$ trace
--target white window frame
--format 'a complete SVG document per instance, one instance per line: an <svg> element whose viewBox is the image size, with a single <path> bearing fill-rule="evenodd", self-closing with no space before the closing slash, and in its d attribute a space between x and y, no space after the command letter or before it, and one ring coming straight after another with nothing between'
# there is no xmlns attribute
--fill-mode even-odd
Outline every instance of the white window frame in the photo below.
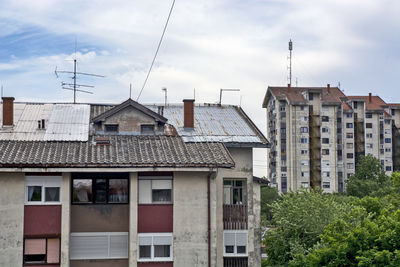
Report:
<svg viewBox="0 0 400 267"><path fill-rule="evenodd" d="M168 262L173 261L173 233L138 233L137 246L137 261L140 262ZM154 237L171 237L170 253L170 257L154 257ZM151 249L151 254L150 258L141 259L140 256L140 243L139 238L141 237L150 237L152 238Z"/></svg>
<svg viewBox="0 0 400 267"><path fill-rule="evenodd" d="M139 176L138 181L138 190L140 187L140 181L149 181L150 183L150 201L142 201L140 197L140 189L137 196L138 200L138 204L173 204L174 198L173 200L174 191L173 180L173 176ZM171 189L170 187L171 193L171 201L153 201L153 181L171 181Z"/></svg>
<svg viewBox="0 0 400 267"><path fill-rule="evenodd" d="M25 205L59 205L61 204L62 194L61 186L62 182L62 176L26 176L25 178L24 201ZM28 201L28 187L30 186L40 186L41 188L41 201ZM59 201L45 201L45 188L49 188L47 187L58 187L59 189Z"/></svg>
<svg viewBox="0 0 400 267"><path fill-rule="evenodd" d="M248 230L224 230L223 233L223 256L226 257L247 257L248 255ZM246 253L244 254L238 254L237 251L236 234L238 234L239 233L245 233L246 235ZM226 253L225 244L225 233L233 233L235 234L235 238L234 253Z"/></svg>
<svg viewBox="0 0 400 267"><path fill-rule="evenodd" d="M80 256L76 256L72 255L71 251L72 251L71 247L70 247L70 258L72 260L101 259L128 259L129 255L129 233L127 232L76 232L70 234L70 238L77 237L107 237L108 241L107 240L108 255L97 256L88 256L84 257ZM111 237L113 236L126 236L128 242L126 250L126 256L110 256L111 250ZM70 240L70 245L71 246L71 242Z"/></svg>

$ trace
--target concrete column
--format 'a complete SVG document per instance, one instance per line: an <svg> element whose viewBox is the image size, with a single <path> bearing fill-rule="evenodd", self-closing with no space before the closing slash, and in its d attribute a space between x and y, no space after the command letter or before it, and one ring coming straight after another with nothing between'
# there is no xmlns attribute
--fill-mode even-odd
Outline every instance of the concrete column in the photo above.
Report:
<svg viewBox="0 0 400 267"><path fill-rule="evenodd" d="M216 200L217 198L216 207L216 227L217 231L216 236L216 250L217 254L216 259L216 266L219 267L223 267L223 248L224 250L223 241L223 187L223 183L224 171L220 170L219 170L217 174L216 181L216 193L217 195Z"/></svg>
<svg viewBox="0 0 400 267"><path fill-rule="evenodd" d="M61 200L62 209L61 220L61 267L70 267L69 260L69 250L70 228L70 212L71 198L70 200L71 192L71 173L62 173Z"/></svg>
<svg viewBox="0 0 400 267"><path fill-rule="evenodd" d="M138 177L137 173L130 173L130 203L129 210L130 208L129 223L129 267L137 267L137 251L138 247L137 242L137 224L138 220L137 216L138 200L138 190L137 192L138 184Z"/></svg>
<svg viewBox="0 0 400 267"><path fill-rule="evenodd" d="M218 231L217 230L217 214L218 216L217 209L217 179L215 174L213 174L212 176L211 174L210 185L210 190L211 212L211 266L217 266L217 235Z"/></svg>
<svg viewBox="0 0 400 267"><path fill-rule="evenodd" d="M24 211L24 173L0 173L0 266L22 266L23 252L23 233Z"/></svg>

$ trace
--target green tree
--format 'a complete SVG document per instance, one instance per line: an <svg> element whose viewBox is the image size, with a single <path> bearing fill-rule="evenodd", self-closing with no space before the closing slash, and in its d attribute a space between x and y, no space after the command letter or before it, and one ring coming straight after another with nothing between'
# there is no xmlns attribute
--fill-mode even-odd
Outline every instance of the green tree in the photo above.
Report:
<svg viewBox="0 0 400 267"><path fill-rule="evenodd" d="M279 194L276 188L266 186L261 188L261 215L262 223L265 227L267 225L271 225L272 214L271 211L271 207L270 205L278 199L279 199Z"/></svg>
<svg viewBox="0 0 400 267"><path fill-rule="evenodd" d="M350 176L346 182L347 194L351 196L361 197L368 196L381 196L387 194L390 187L390 179L385 173L381 164L378 159L370 155L365 156L361 156L360 161L357 167L355 174Z"/></svg>
<svg viewBox="0 0 400 267"><path fill-rule="evenodd" d="M269 231L265 239L266 250L268 257L266 262L267 266L273 266L286 265L298 255L303 255L317 243L326 226L333 221L342 217L351 209L351 204L344 198L340 196L329 194L324 194L319 190L301 190L301 191L285 194L275 202L271 206L273 217L273 222L276 228Z"/></svg>

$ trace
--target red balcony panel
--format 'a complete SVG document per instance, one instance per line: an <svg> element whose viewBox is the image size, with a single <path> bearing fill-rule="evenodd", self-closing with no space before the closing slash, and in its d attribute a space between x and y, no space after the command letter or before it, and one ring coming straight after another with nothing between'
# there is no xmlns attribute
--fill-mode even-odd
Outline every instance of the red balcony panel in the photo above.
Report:
<svg viewBox="0 0 400 267"><path fill-rule="evenodd" d="M26 267L60 267L60 264L53 264L37 265L27 264L23 266Z"/></svg>
<svg viewBox="0 0 400 267"><path fill-rule="evenodd" d="M156 233L165 232L169 233L173 232L173 205L157 204L159 205L138 205L138 233Z"/></svg>
<svg viewBox="0 0 400 267"><path fill-rule="evenodd" d="M142 262L143 263L139 262L138 262L137 265L139 267L173 267L173 262L144 262L146 263Z"/></svg>
<svg viewBox="0 0 400 267"><path fill-rule="evenodd" d="M38 236L57 235L61 235L61 205L39 205L37 206L25 206L24 211L24 236Z"/></svg>

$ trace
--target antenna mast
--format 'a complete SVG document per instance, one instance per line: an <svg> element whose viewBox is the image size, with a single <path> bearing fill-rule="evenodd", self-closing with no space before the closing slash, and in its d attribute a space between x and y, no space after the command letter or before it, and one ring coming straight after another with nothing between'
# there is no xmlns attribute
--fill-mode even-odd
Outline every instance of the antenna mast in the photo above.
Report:
<svg viewBox="0 0 400 267"><path fill-rule="evenodd" d="M292 56L293 44L291 39L290 38L289 45L289 83L291 86L292 82Z"/></svg>

